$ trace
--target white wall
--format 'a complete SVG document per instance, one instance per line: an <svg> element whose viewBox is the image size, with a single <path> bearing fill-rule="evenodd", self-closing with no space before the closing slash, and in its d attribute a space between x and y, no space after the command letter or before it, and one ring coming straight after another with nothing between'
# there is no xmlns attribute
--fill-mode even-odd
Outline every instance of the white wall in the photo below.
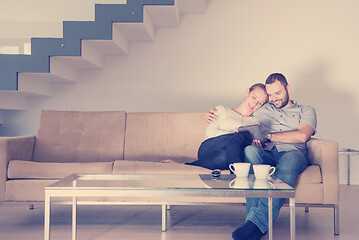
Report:
<svg viewBox="0 0 359 240"><path fill-rule="evenodd" d="M126 0L75 0L77 1L69 0L63 0L59 1L55 0L13 0L9 1L2 1L0 11L0 22L60 22L65 20L70 21L75 20L84 21L94 19L94 4L123 4L127 2Z"/></svg>
<svg viewBox="0 0 359 240"><path fill-rule="evenodd" d="M0 54L15 54L19 53L24 54L31 54L30 41L30 37L62 37L62 30L63 28L62 21L83 21L94 20L94 4L111 4L115 3L120 4L125 4L127 0L63 0L59 1L55 0L18 0L4 1L1 2L0 13Z"/></svg>
<svg viewBox="0 0 359 240"><path fill-rule="evenodd" d="M56 96L49 99L35 99L33 109L23 113L13 112L14 123L7 128L18 134L36 133L40 109L95 110L114 110L123 109L130 112L137 111L205 111L215 105L236 106L241 100L246 89L254 82L263 82L271 72L283 72L292 86L291 96L301 104L310 104L316 108L318 119L318 137L337 141L343 147L359 149L358 137L359 101L358 87L359 71L357 58L359 54L359 17L357 13L359 2L355 0L304 0L300 1L274 0L269 1L257 0L211 0L205 15L183 16L179 29L158 29L154 43L133 43L129 57L107 57L105 69L80 72L80 83L73 85L58 86ZM359 156L352 156L352 183L359 183ZM344 156L340 156L341 161L340 170L341 182L346 183L346 161ZM50 4L41 11L56 11L55 5ZM66 18L63 20L78 20Z"/></svg>

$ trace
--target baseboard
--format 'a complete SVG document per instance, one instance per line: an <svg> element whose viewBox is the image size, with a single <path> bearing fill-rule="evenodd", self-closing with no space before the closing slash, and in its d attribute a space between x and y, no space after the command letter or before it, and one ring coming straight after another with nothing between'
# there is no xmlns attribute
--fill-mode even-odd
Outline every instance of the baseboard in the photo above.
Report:
<svg viewBox="0 0 359 240"><path fill-rule="evenodd" d="M353 178L353 176L350 180L350 185L359 185L359 178ZM341 184L346 185L348 181L347 178L340 178L339 180L339 184Z"/></svg>

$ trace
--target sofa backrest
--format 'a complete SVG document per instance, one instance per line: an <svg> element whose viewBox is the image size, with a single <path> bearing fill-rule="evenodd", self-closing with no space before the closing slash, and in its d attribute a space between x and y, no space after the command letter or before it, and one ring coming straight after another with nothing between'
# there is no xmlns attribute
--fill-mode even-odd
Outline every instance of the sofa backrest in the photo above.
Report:
<svg viewBox="0 0 359 240"><path fill-rule="evenodd" d="M33 158L34 161L43 162L103 162L123 159L124 140L126 120L126 112L122 111L87 112L73 111L63 111L43 110L41 114L39 126L37 134Z"/></svg>
<svg viewBox="0 0 359 240"><path fill-rule="evenodd" d="M127 113L126 136L124 158L126 160L135 160L156 162L160 160L169 158L183 163L197 159L197 151L201 143L205 138L205 132L207 125L205 119L205 113L178 113Z"/></svg>

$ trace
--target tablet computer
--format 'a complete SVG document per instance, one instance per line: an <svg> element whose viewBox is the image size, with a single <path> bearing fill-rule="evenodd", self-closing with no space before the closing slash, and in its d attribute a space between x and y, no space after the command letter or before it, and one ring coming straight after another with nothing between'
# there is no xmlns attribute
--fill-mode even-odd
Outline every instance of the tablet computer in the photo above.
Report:
<svg viewBox="0 0 359 240"><path fill-rule="evenodd" d="M264 141L263 136L259 127L259 125L250 125L246 126L243 126L238 128L238 132L245 131L247 131L251 133L253 140L256 139L261 141L262 145L264 145Z"/></svg>

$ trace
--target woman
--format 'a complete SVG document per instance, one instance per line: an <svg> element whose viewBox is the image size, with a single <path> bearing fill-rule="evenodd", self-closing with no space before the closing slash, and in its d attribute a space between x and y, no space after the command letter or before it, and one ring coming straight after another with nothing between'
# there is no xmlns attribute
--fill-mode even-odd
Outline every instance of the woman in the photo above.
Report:
<svg viewBox="0 0 359 240"><path fill-rule="evenodd" d="M251 116L253 112L262 106L268 99L264 84L257 83L250 87L246 92L245 98L240 105L233 109L227 108L222 106L218 106L210 111L215 113L217 117L216 121L212 121L207 128L206 133L206 139L199 148L198 153L198 160L185 164L204 167L212 170L217 169L223 170L225 169L229 169L229 164L236 162L243 162L243 149L252 143L253 139L252 134L247 131L238 131L241 127L260 124L258 120ZM172 163L175 161L169 160L163 160L162 163Z"/></svg>

